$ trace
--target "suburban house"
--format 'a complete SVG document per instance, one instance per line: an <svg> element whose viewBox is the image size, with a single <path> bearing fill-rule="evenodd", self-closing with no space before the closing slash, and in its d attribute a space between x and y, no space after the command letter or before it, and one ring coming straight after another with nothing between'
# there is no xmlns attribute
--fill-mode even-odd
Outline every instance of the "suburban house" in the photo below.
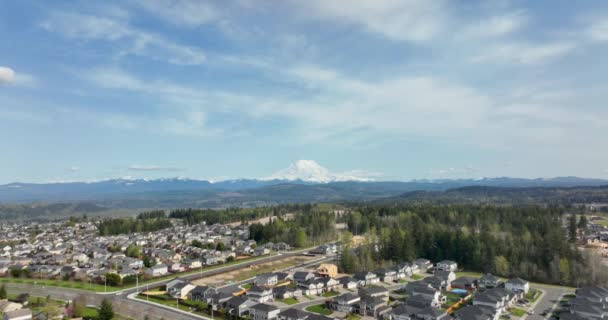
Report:
<svg viewBox="0 0 608 320"><path fill-rule="evenodd" d="M478 306L478 305L490 307L498 311L499 313L507 310L516 301L516 297L513 293L508 291L503 288L493 288L479 293L474 296L473 301L473 305Z"/></svg>
<svg viewBox="0 0 608 320"><path fill-rule="evenodd" d="M380 281L385 282L392 282L397 279L397 272L392 269L388 269L382 268L375 271L375 274L379 277Z"/></svg>
<svg viewBox="0 0 608 320"><path fill-rule="evenodd" d="M412 275L413 273L412 269L412 265L409 263L401 263L393 268L393 270L395 270L397 280L398 279L402 279Z"/></svg>
<svg viewBox="0 0 608 320"><path fill-rule="evenodd" d="M358 280L360 284L360 286L366 286L378 283L380 280L377 275L373 273L368 271L369 272L358 272L354 274L354 279Z"/></svg>
<svg viewBox="0 0 608 320"><path fill-rule="evenodd" d="M153 266L145 270L146 275L153 277L156 277L165 275L169 274L167 265L163 264L160 264Z"/></svg>
<svg viewBox="0 0 608 320"><path fill-rule="evenodd" d="M197 286L191 290L188 294L188 299L195 301L205 301L212 295L217 293L215 289L211 287L207 286Z"/></svg>
<svg viewBox="0 0 608 320"><path fill-rule="evenodd" d="M414 261L414 263L418 268L420 273L421 272L426 272L433 267L433 265L431 261L427 259L419 258Z"/></svg>
<svg viewBox="0 0 608 320"><path fill-rule="evenodd" d="M275 286L278 282L278 276L274 273L264 273L256 276L254 283L259 286Z"/></svg>
<svg viewBox="0 0 608 320"><path fill-rule="evenodd" d="M360 296L365 297L372 297L377 298L388 299L389 295L389 290L383 287L369 287L367 288L359 288L358 292Z"/></svg>
<svg viewBox="0 0 608 320"><path fill-rule="evenodd" d="M253 301L260 303L268 302L273 300L273 291L271 288L267 288L256 285L253 285L246 293L247 298L251 299Z"/></svg>
<svg viewBox="0 0 608 320"><path fill-rule="evenodd" d="M332 310L338 311L339 312L350 313L355 311L355 304L361 301L361 297L357 294L353 293L347 293L335 297L329 302L328 307Z"/></svg>
<svg viewBox="0 0 608 320"><path fill-rule="evenodd" d="M500 312L490 307L478 305L469 305L458 310L454 312L454 319L457 320L498 320L500 316Z"/></svg>
<svg viewBox="0 0 608 320"><path fill-rule="evenodd" d="M489 273L486 274L479 278L478 282L478 286L481 288L486 288L488 289L497 287L502 283L501 279Z"/></svg>
<svg viewBox="0 0 608 320"><path fill-rule="evenodd" d="M270 320L277 319L280 312L280 310L277 306L261 303L252 306L249 311L250 317L253 320Z"/></svg>
<svg viewBox="0 0 608 320"><path fill-rule="evenodd" d="M325 284L320 280L322 279L310 279L302 283L299 284L298 287L301 288L304 295L319 295L323 293L324 292Z"/></svg>
<svg viewBox="0 0 608 320"><path fill-rule="evenodd" d="M273 293L276 299L300 298L303 294L302 289L298 288L295 288L287 286L280 286L273 289Z"/></svg>
<svg viewBox="0 0 608 320"><path fill-rule="evenodd" d="M297 271L296 273L295 271L293 278L296 285L302 284L303 283L311 279L315 278L315 276L312 272L304 271Z"/></svg>
<svg viewBox="0 0 608 320"><path fill-rule="evenodd" d="M524 294L528 293L529 289L529 282L520 278L510 278L505 284L505 288L509 291L517 293L521 293L523 292Z"/></svg>
<svg viewBox="0 0 608 320"><path fill-rule="evenodd" d="M229 314L240 317L248 314L251 307L257 303L245 297L241 296L234 296L226 302L226 309Z"/></svg>
<svg viewBox="0 0 608 320"><path fill-rule="evenodd" d="M347 289L354 289L358 287L358 281L353 278L348 276L344 276L344 277L338 279L338 280L343 287Z"/></svg>
<svg viewBox="0 0 608 320"><path fill-rule="evenodd" d="M463 276L458 278L451 282L451 287L465 290L470 291L475 290L477 286L477 283L478 279L473 277L467 276Z"/></svg>
<svg viewBox="0 0 608 320"><path fill-rule="evenodd" d="M169 294L171 297L176 298L183 299L187 297L189 292L195 288L195 286L185 281L178 279L174 279L166 284L166 288L167 294Z"/></svg>
<svg viewBox="0 0 608 320"><path fill-rule="evenodd" d="M457 268L458 266L456 262L449 260L444 260L437 263L436 268L437 270L446 271L453 271L453 272L457 271Z"/></svg>

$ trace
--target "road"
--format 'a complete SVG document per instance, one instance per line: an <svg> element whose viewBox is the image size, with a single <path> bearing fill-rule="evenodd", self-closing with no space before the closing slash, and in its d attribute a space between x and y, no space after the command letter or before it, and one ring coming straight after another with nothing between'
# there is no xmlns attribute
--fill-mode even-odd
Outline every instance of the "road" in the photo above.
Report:
<svg viewBox="0 0 608 320"><path fill-rule="evenodd" d="M533 315L528 315L521 318L521 320L536 320L549 319L552 312L549 312L547 316L540 315L546 310L554 310L558 305L560 301L562 296L570 293L574 293L574 290L562 287L551 286L538 284L531 285L532 288L541 290L543 293L541 297L532 305Z"/></svg>
<svg viewBox="0 0 608 320"><path fill-rule="evenodd" d="M100 305L102 300L105 298L111 299L116 313L128 318L139 319L143 319L147 315L151 320L170 319L210 319L200 316L186 313L176 309L154 303L132 298L138 291L137 287L130 288L112 292L93 292L84 290L29 284L16 284L6 283L6 288L9 293L21 293L26 292L33 296L39 296L43 297L50 295L52 299L63 300L72 300L79 296L84 298L87 305ZM302 250L293 251L263 258L253 261L248 261L210 270L204 270L198 273L181 276L177 275L175 276L185 280L193 280L198 278L205 277L236 270L242 268L269 262L286 257L297 255L310 250L310 248ZM138 287L140 292L145 288L152 288L162 286L173 279L166 279Z"/></svg>

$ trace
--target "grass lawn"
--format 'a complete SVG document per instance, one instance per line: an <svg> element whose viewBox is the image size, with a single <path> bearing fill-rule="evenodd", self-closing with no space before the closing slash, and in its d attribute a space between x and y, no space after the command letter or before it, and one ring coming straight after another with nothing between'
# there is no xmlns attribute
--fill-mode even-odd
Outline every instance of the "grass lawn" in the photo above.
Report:
<svg viewBox="0 0 608 320"><path fill-rule="evenodd" d="M608 227L608 219L603 219L601 220L594 220L593 223Z"/></svg>
<svg viewBox="0 0 608 320"><path fill-rule="evenodd" d="M445 295L447 299L446 303L443 304L443 308L447 309L456 303L460 301L461 297L458 295L454 293L448 292L444 292L444 296Z"/></svg>
<svg viewBox="0 0 608 320"><path fill-rule="evenodd" d="M410 277L415 280L419 280L425 278L421 275L418 274L414 274Z"/></svg>
<svg viewBox="0 0 608 320"><path fill-rule="evenodd" d="M529 301L530 302L534 302L540 297L541 293L542 292L536 289L530 289L528 293L525 295L525 299Z"/></svg>
<svg viewBox="0 0 608 320"><path fill-rule="evenodd" d="M339 293L334 291L330 291L325 293L321 296L326 297L333 297L339 295Z"/></svg>
<svg viewBox="0 0 608 320"><path fill-rule="evenodd" d="M484 274L477 272L456 272L456 277L468 276L471 277L480 277Z"/></svg>
<svg viewBox="0 0 608 320"><path fill-rule="evenodd" d="M524 316L527 313L524 310L516 308L512 308L508 309L509 312L510 313L515 316L520 317Z"/></svg>
<svg viewBox="0 0 608 320"><path fill-rule="evenodd" d="M293 298L287 298L285 299L277 299L277 301L290 305L291 305L295 304L299 302L297 299Z"/></svg>
<svg viewBox="0 0 608 320"><path fill-rule="evenodd" d="M325 305L321 304L317 305L314 305L306 308L306 312L307 311L323 315L329 315L333 312L332 311L326 308Z"/></svg>
<svg viewBox="0 0 608 320"><path fill-rule="evenodd" d="M246 284L240 286L240 287L247 290L251 288L253 285L253 283L248 283Z"/></svg>
<svg viewBox="0 0 608 320"><path fill-rule="evenodd" d="M98 316L98 310L94 308L88 307L86 307L83 312L82 316L84 317L82 318L96 319Z"/></svg>

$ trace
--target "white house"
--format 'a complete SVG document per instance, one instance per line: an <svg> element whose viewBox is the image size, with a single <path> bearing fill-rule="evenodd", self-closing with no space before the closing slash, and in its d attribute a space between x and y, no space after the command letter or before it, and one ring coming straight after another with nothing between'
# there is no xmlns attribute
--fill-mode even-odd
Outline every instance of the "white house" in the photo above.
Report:
<svg viewBox="0 0 608 320"><path fill-rule="evenodd" d="M449 260L444 260L437 263L437 270L446 271L453 271L453 272L457 271L458 266L456 262Z"/></svg>
<svg viewBox="0 0 608 320"><path fill-rule="evenodd" d="M246 292L247 298L259 303L262 303L267 302L273 300L273 292L271 288L264 288L257 285L254 285Z"/></svg>
<svg viewBox="0 0 608 320"><path fill-rule="evenodd" d="M524 294L528 293L529 289L529 282L520 278L513 278L511 279L510 279L506 282L505 287L507 290L515 293L519 293L523 292Z"/></svg>
<svg viewBox="0 0 608 320"><path fill-rule="evenodd" d="M277 306L262 303L254 305L250 309L250 318L253 320L270 320L277 319L280 312L280 308L276 307Z"/></svg>
<svg viewBox="0 0 608 320"><path fill-rule="evenodd" d="M163 264L160 264L146 269L145 272L148 275L152 277L156 277L166 275L168 274L168 269L167 265Z"/></svg>

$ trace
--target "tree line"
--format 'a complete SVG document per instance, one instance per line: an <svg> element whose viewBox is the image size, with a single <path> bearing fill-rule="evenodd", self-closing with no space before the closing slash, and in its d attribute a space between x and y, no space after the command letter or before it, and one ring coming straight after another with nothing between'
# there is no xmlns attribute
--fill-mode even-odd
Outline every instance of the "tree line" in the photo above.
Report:
<svg viewBox="0 0 608 320"><path fill-rule="evenodd" d="M151 232L172 227L172 224L170 220L164 217L164 211L161 216L159 212L145 212L139 214L137 218L115 218L102 220L98 225L99 234L102 236L125 234L137 232Z"/></svg>
<svg viewBox="0 0 608 320"><path fill-rule="evenodd" d="M543 207L505 207L474 205L451 206L422 205L387 206L363 206L352 208L351 212L342 218L347 224L349 231L343 238L345 243L340 258L340 268L346 272L372 270L377 267L412 260L418 257L426 258L436 262L445 259L456 261L460 267L470 271L491 272L501 276L517 276L532 280L560 284L605 283L608 279L604 268L597 266L592 257L577 250L565 225L567 215L563 208ZM356 248L348 243L352 234L366 236L364 243Z"/></svg>
<svg viewBox="0 0 608 320"><path fill-rule="evenodd" d="M284 242L294 247L304 247L328 242L336 239L335 225L336 221L333 212L314 210L310 207L304 207L290 219L276 218L266 224L255 223L250 225L249 229L250 233L250 238L259 243L274 242Z"/></svg>

